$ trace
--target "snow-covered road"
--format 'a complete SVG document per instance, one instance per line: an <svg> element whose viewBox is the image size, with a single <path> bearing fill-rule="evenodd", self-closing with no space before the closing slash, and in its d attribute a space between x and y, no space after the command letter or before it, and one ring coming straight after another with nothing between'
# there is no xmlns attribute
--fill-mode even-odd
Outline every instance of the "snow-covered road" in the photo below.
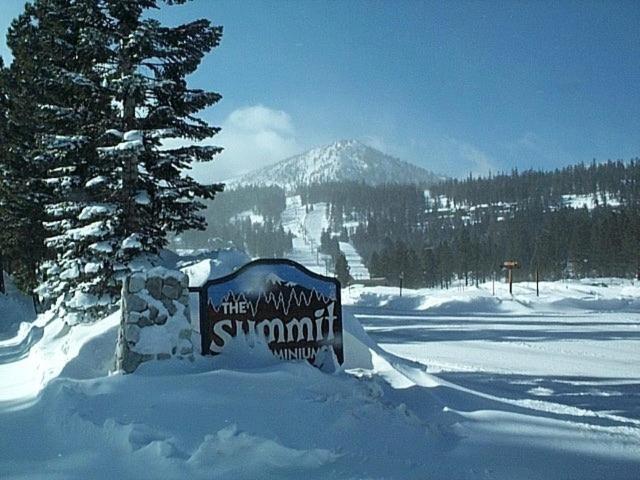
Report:
<svg viewBox="0 0 640 480"><path fill-rule="evenodd" d="M391 315L356 310L355 314L371 337L384 349L399 356L425 364L428 372L459 385L522 403L539 401L552 402L556 411L582 409L579 415L593 417L605 417L612 413L640 421L640 313L585 313L578 315L552 315L536 314L525 317L506 314L476 315L416 315L413 311L395 312Z"/></svg>

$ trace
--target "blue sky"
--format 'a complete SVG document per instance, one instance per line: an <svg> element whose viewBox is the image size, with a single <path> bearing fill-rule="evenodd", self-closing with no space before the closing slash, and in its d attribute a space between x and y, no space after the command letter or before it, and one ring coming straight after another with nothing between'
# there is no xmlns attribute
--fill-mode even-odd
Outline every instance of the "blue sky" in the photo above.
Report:
<svg viewBox="0 0 640 480"><path fill-rule="evenodd" d="M270 1L195 0L184 6L165 7L155 14L169 25L204 16L225 27L223 44L205 59L200 70L192 76L192 85L220 92L224 98L217 106L204 113L206 118L224 129L216 141L227 149L215 167L197 170L204 177L222 178L341 138L357 138L388 153L444 174L461 175L517 168L553 168L581 161L640 157L640 2L538 1L467 2L274 0ZM0 26L4 31L10 19L21 11L23 0L3 0L3 15ZM5 45L1 54L7 58Z"/></svg>

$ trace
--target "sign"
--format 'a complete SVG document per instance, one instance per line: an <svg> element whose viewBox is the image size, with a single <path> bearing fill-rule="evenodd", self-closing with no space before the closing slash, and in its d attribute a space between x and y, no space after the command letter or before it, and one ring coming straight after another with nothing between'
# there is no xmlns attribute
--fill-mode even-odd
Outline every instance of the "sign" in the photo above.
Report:
<svg viewBox="0 0 640 480"><path fill-rule="evenodd" d="M251 262L230 275L207 282L200 290L200 328L203 354L216 355L222 353L229 342L238 335L257 335L263 337L274 355L285 360L306 360L320 367L328 355L334 356L341 365L344 361L340 291L340 284L336 279L315 274L298 263L285 259L271 260L264 259Z"/></svg>
<svg viewBox="0 0 640 480"><path fill-rule="evenodd" d="M519 269L521 264L517 261L511 260L510 261L506 261L502 263L502 268L507 270L508 272L509 293L512 294L513 292L513 269Z"/></svg>
<svg viewBox="0 0 640 480"><path fill-rule="evenodd" d="M519 269L520 267L520 265L518 261L506 261L502 263L502 268L508 269L512 269L514 268Z"/></svg>

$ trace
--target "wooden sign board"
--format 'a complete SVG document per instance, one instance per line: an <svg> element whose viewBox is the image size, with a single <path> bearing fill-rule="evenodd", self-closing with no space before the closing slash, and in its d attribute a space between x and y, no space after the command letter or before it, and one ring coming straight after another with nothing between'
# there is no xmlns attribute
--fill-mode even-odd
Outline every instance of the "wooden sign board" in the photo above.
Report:
<svg viewBox="0 0 640 480"><path fill-rule="evenodd" d="M515 261L506 261L502 263L502 268L511 269L518 269L521 267L520 266L519 262Z"/></svg>
<svg viewBox="0 0 640 480"><path fill-rule="evenodd" d="M298 263L286 259L265 260L251 262L230 275L207 282L200 290L200 330L202 342L202 353L206 355L217 355L223 353L226 345L235 337L242 335L258 335L265 339L269 348L275 356L285 360L306 360L317 366L326 361L327 354L336 359L339 364L344 362L340 284L336 279L319 275L310 271Z"/></svg>

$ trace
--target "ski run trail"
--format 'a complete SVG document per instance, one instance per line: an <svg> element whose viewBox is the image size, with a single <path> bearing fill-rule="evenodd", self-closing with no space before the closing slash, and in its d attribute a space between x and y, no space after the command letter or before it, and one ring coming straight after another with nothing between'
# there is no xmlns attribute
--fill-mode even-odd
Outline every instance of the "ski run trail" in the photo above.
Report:
<svg viewBox="0 0 640 480"><path fill-rule="evenodd" d="M322 230L329 229L327 203L314 203L309 211L303 204L300 195L286 197L286 208L282 215L282 224L284 229L294 234L293 243L293 251L288 257L304 265L311 270L322 275L332 274L332 269L327 255L322 254L317 251L320 245L320 241ZM344 255L350 268L350 273L356 281L370 278L369 273L362 259L350 242L339 242L339 248Z"/></svg>

